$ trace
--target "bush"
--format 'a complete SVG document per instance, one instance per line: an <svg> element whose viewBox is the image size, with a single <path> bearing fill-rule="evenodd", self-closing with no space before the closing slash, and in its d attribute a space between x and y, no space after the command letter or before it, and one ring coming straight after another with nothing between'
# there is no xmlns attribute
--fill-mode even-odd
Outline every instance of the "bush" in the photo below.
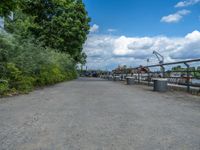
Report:
<svg viewBox="0 0 200 150"><path fill-rule="evenodd" d="M16 64L11 63L7 63L6 66L6 78L7 76L9 80L13 82L16 81L18 81L22 74L22 72L14 65Z"/></svg>
<svg viewBox="0 0 200 150"><path fill-rule="evenodd" d="M26 92L24 93L30 92L33 88L34 81L35 81L33 77L24 76L22 72L22 71L19 70L19 68L17 68L15 64L11 63L8 63L6 66L6 74L7 80L8 80L10 84L9 85L10 89L14 89L21 92Z"/></svg>
<svg viewBox="0 0 200 150"><path fill-rule="evenodd" d="M6 91L7 93L9 89L9 86L8 81L4 80L0 80L0 95L5 95Z"/></svg>
<svg viewBox="0 0 200 150"><path fill-rule="evenodd" d="M21 77L21 78L17 83L15 88L19 91L23 93L27 93L33 90L34 86L35 79L32 77Z"/></svg>
<svg viewBox="0 0 200 150"><path fill-rule="evenodd" d="M73 60L68 54L61 53L49 48L45 48L39 45L32 44L31 40L21 41L12 36L8 34L4 35L0 34L0 80L6 80L7 82L3 84L1 83L0 95L8 91L16 91L20 93L26 93L32 90L36 86L42 86L46 85L53 84L67 80L71 80L77 77L76 66Z"/></svg>
<svg viewBox="0 0 200 150"><path fill-rule="evenodd" d="M45 68L45 66L41 68L39 76L38 76L36 81L37 85L43 86L42 85L54 84L58 82L64 81L65 77L63 73L61 71L59 67L55 66L51 65L53 66L46 66Z"/></svg>

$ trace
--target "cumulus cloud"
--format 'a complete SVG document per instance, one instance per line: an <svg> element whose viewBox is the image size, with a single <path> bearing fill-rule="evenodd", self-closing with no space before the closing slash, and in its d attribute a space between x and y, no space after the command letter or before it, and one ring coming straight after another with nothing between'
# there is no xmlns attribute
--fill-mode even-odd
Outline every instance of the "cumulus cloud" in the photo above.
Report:
<svg viewBox="0 0 200 150"><path fill-rule="evenodd" d="M200 0L185 0L187 1L182 1L178 2L175 6L176 8L185 7L196 4L200 2Z"/></svg>
<svg viewBox="0 0 200 150"><path fill-rule="evenodd" d="M146 59L150 57L150 63L154 64L157 63L157 59L152 54L153 50L159 51L165 58L166 63L167 62L185 59L191 59L200 57L200 32L196 30L183 37L175 37L177 38L171 37L162 36L148 37L128 37L124 36L116 37L118 36L98 35L90 35L84 46L84 50L88 56L87 64L89 68L93 68L95 69L99 68L104 69L108 68L112 69L118 65L136 66L141 65L146 65Z"/></svg>
<svg viewBox="0 0 200 150"><path fill-rule="evenodd" d="M189 10L184 10L186 9L178 11L176 13L168 15L169 16L165 16L161 18L161 22L172 23L176 23L180 21L183 17L184 16L188 15L190 12Z"/></svg>
<svg viewBox="0 0 200 150"><path fill-rule="evenodd" d="M146 37L142 37L144 38L135 38L133 42L130 44L128 46L129 49L144 49L142 50L149 49L151 46L152 48L153 43L153 39Z"/></svg>
<svg viewBox="0 0 200 150"><path fill-rule="evenodd" d="M170 57L173 59L183 59L192 58L196 58L200 57L200 32L196 30L197 31L193 31L193 32L186 35L183 42L182 41L182 45L180 45L179 49L177 49L174 53L170 54Z"/></svg>
<svg viewBox="0 0 200 150"><path fill-rule="evenodd" d="M96 24L94 24L94 25L90 27L90 31L91 33L98 32L99 28L100 27Z"/></svg>

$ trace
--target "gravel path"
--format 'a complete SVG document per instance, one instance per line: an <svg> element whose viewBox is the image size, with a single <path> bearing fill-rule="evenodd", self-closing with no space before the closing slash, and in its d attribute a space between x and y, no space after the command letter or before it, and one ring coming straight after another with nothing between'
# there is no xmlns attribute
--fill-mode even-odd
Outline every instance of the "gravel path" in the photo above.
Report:
<svg viewBox="0 0 200 150"><path fill-rule="evenodd" d="M149 87L136 85L130 86L125 85L119 82L111 82L98 79L93 79L81 78L81 79L69 82L59 84L32 92L28 95L24 95L8 98L0 99L0 150L200 150L200 98L198 97L179 92L156 93L151 91Z"/></svg>

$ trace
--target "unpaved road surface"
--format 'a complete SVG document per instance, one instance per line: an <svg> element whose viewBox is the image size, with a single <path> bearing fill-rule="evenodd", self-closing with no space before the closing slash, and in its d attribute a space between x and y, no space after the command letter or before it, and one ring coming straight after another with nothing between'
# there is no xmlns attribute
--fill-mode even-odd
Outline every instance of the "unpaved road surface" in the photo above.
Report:
<svg viewBox="0 0 200 150"><path fill-rule="evenodd" d="M8 98L0 99L0 150L200 150L200 98L198 97L178 92L157 93L152 91L150 87L137 85L129 86L122 84L124 83L104 81L100 79L91 79L81 78L81 79L69 82L59 84L32 92L28 95L24 95Z"/></svg>

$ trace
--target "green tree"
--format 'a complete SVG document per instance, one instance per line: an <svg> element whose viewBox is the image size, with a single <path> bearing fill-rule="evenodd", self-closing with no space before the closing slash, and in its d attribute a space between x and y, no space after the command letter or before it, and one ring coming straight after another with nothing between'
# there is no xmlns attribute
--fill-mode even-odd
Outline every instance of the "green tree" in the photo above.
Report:
<svg viewBox="0 0 200 150"><path fill-rule="evenodd" d="M182 69L180 65L176 66L171 69L174 71L181 71Z"/></svg>
<svg viewBox="0 0 200 150"><path fill-rule="evenodd" d="M82 50L82 46L86 39L89 29L89 20L82 1L76 0L10 0L2 0L0 3L0 16L3 16L5 21L5 30L8 32L0 32L0 96L9 93L28 92L32 90L34 86L40 86L52 84L66 80L70 80L77 77L76 64L79 62L83 64L86 63L86 55ZM14 19L8 19L11 11L14 13Z"/></svg>
<svg viewBox="0 0 200 150"><path fill-rule="evenodd" d="M31 38L33 42L35 41L31 31L29 30L33 28L37 29L35 28L41 28L35 23L34 22L34 18L36 17L28 15L22 12L23 11L19 9L14 12L14 20L8 19L10 18L5 18L5 29L8 33L12 33L15 36L17 36L17 39L26 40L30 40Z"/></svg>
<svg viewBox="0 0 200 150"><path fill-rule="evenodd" d="M83 47L82 47L86 39L89 32L89 25L90 19L88 16L83 3L81 0L37 0L33 1L25 1L22 9L24 13L28 14L35 17L33 22L40 27L31 27L30 30L37 40L38 39L43 42L45 46L58 50L58 51L67 53L78 63L82 63L84 58L86 58L84 53L82 51Z"/></svg>
<svg viewBox="0 0 200 150"><path fill-rule="evenodd" d="M0 16L2 17L10 15L11 11L15 10L19 4L19 0L1 0L0 3Z"/></svg>

